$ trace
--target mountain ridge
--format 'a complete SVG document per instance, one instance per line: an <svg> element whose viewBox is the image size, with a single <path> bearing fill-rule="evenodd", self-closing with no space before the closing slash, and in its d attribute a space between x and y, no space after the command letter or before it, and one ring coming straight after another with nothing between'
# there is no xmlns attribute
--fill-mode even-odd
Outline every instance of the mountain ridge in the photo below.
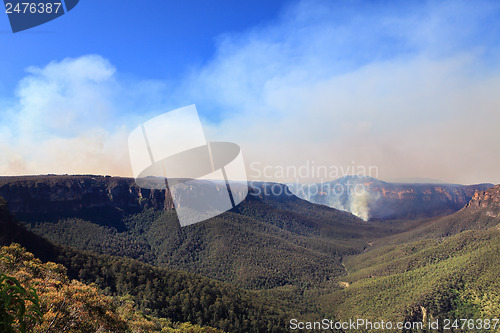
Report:
<svg viewBox="0 0 500 333"><path fill-rule="evenodd" d="M385 182L374 178L362 176L346 176L336 180L319 184L306 185L294 184L289 184L292 192L299 197L314 203L326 205L330 207L348 211L365 220L396 219L415 219L447 215L458 211L468 203L476 191L483 191L493 186L493 184L487 183L471 185L448 184L404 183L395 183Z"/></svg>
<svg viewBox="0 0 500 333"><path fill-rule="evenodd" d="M72 247L56 244L24 228L7 209L5 201L0 197L0 228L5 231L0 234L0 247L18 243L44 262L51 261L65 266L69 277L88 284L93 283L110 295L131 297L143 312L177 321L207 324L230 332L247 331L286 332L285 321L289 305L277 300L271 300L240 288L195 274L180 270L152 266L136 260L78 250ZM301 312L297 307L292 311ZM204 307L200 310L202 302Z"/></svg>
<svg viewBox="0 0 500 333"><path fill-rule="evenodd" d="M448 216L414 220L363 221L349 213L308 202L293 195L284 184L254 183L246 200L235 208L207 221L181 228L172 209L145 207L138 213L119 209L121 220L117 228L107 222L87 216L70 205L70 216L57 215L49 221L50 214L26 223L28 227L64 248L69 244L80 249L60 258L74 276L88 282L95 281L105 288L128 290L138 281L128 280L124 286L119 277L127 272L146 271L152 282L162 278L160 273L180 269L195 283L206 281L242 288L235 295L231 288L226 291L237 298L246 289L254 295L262 295L279 307L310 314L314 312L334 318L362 317L373 320L395 320L422 321L426 315L435 318L462 318L457 316L479 317L486 310L494 315L500 310L491 303L500 298L497 279L499 267L494 262L498 257L499 217L495 216L500 198L500 185L479 192L460 210ZM179 297L165 298L160 290L150 290L142 283L134 297L159 310L158 314L186 320L192 313L182 313ZM266 331L265 325L286 327L286 314L270 307L267 324L253 323L262 331ZM208 317L199 322L237 332L238 322L234 317L228 322L211 321ZM24 242L31 247L41 236L21 232ZM186 295L189 304L200 307L197 293L194 298ZM60 186L39 186L60 193ZM6 230L19 234L20 225ZM171 289L172 284L166 282L161 288ZM119 267L119 275L113 274L114 266ZM201 275L213 279L197 280ZM59 259L57 252L48 255ZM42 247L39 251L54 249ZM124 258L112 257L110 253ZM105 258L113 258L110 263Z"/></svg>
<svg viewBox="0 0 500 333"><path fill-rule="evenodd" d="M493 209L498 209L500 200L500 184L491 188L477 193L464 208L451 215L421 220L405 231L377 239L362 253L346 257L344 261L347 273L338 284L343 286L335 291L321 296L320 301L323 308L328 308L342 319L356 316L373 320L398 320L410 322L421 322L425 325L428 320L452 320L466 318L478 320L500 318L500 265L500 217L488 213ZM433 331L428 326L416 331ZM500 332L498 325L495 331Z"/></svg>
<svg viewBox="0 0 500 333"><path fill-rule="evenodd" d="M289 284L300 285L327 281L343 271L340 261L342 255L359 252L366 246L367 239L375 235L388 233L382 229L366 223L349 213L310 203L294 196L285 185L276 183L251 183L248 196L241 204L229 211L203 222L181 228L174 209L164 206L166 190L151 190L142 199L133 179L90 176L44 176L24 178L0 178L0 196L5 194L8 205L14 204L13 213L33 231L55 242L99 253L126 256L151 264L185 270L251 289L272 288ZM148 204L157 196L159 205ZM103 202L95 204L101 197ZM29 203L22 205L23 200Z"/></svg>

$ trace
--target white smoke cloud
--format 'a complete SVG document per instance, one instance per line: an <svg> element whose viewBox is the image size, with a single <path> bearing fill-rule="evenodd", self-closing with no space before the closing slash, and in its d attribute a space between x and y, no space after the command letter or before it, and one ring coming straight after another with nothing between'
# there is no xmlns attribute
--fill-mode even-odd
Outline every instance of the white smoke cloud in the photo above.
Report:
<svg viewBox="0 0 500 333"><path fill-rule="evenodd" d="M366 221L369 219L368 194L366 191L365 193L361 194L354 194L352 198L351 206L349 211L353 213L355 215Z"/></svg>
<svg viewBox="0 0 500 333"><path fill-rule="evenodd" d="M382 178L424 177L459 183L500 182L498 145L500 132L495 129L500 121L500 103L495 92L500 90L498 38L488 34L484 22L499 27L494 18L500 7L492 2L427 2L417 8L374 5L354 6L305 1L286 13L277 24L238 35L230 35L222 40L216 57L191 80L192 96L208 105L216 105L222 114L222 121L214 124L209 135L220 138L229 137L241 144L247 158L265 165L300 165L312 160L321 165L346 165L354 161L360 165L376 165Z"/></svg>
<svg viewBox="0 0 500 333"><path fill-rule="evenodd" d="M158 81L122 82L110 61L98 56L90 56L53 62L42 68L30 68L26 77L20 83L15 101L3 117L0 132L0 174L50 173L105 173L130 176L125 138L128 130L150 117L184 105L197 104L209 139L236 142L242 147L247 164L257 160L262 165L302 165L309 159L319 165L376 165L381 178L427 177L458 183L493 182L500 183L499 124L500 54L497 16L500 5L492 1L464 2L448 1L401 5L340 2L302 1L292 6L273 22L248 31L220 36L214 57L200 68L196 69L177 86ZM283 182L295 179L277 179Z"/></svg>
<svg viewBox="0 0 500 333"><path fill-rule="evenodd" d="M59 62L52 62L43 68L31 67L27 69L28 75L21 80L17 92L17 100L5 117L0 133L2 138L0 148L0 174L18 175L23 174L56 173L103 173L120 174L127 173L128 166L125 142L127 134L126 128L122 124L117 126L110 125L116 117L115 94L118 90L114 77L115 69L108 61L99 56L92 55L73 59L65 59Z"/></svg>
<svg viewBox="0 0 500 333"><path fill-rule="evenodd" d="M350 212L354 215L359 217L365 221L367 221L371 218L370 209L375 201L379 199L381 195L375 195L371 193L365 186L362 186L360 190L357 186L355 191L351 191L349 198L349 202L350 206L348 209L342 209Z"/></svg>

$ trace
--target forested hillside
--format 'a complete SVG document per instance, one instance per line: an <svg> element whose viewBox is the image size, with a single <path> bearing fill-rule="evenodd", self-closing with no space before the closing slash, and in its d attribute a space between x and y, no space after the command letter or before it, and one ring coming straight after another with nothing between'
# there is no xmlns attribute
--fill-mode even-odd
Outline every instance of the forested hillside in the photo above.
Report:
<svg viewBox="0 0 500 333"><path fill-rule="evenodd" d="M217 329L186 323L174 323L168 319L155 317L141 312L131 296L107 296L94 285L89 285L68 278L65 267L51 262L43 263L17 244L13 243L9 246L0 248L0 290L1 298L4 302L0 310L0 332L9 332L13 328L15 333L24 329L28 332L80 332L84 333L97 332L223 332ZM11 298L9 302L5 302L7 297Z"/></svg>
<svg viewBox="0 0 500 333"><path fill-rule="evenodd" d="M143 207L137 212L123 212L113 225L76 209L65 215L46 215L38 221L35 214L20 225L7 210L4 202L0 205L1 245L20 244L44 262L51 261L64 266L70 281L76 279L105 299L112 296L114 310L124 306L120 299L128 300L129 317L140 318L148 325L186 325L196 324L231 332L277 332L290 330L290 319L317 320L324 318L344 320L362 318L373 320L420 322L438 319L494 319L500 317L500 264L500 186L476 194L466 207L453 215L423 220L401 220L365 222L345 212L309 203L287 193L285 187L279 196L265 190L266 186L277 186L263 183L252 189L259 195L251 195L237 208L204 222L180 228L174 210ZM116 320L116 325L132 325L124 316L98 320ZM20 258L26 258L24 251L15 246L3 251L17 251ZM10 269L9 274L16 275L16 269Z"/></svg>
<svg viewBox="0 0 500 333"><path fill-rule="evenodd" d="M452 215L423 222L421 226L402 233L376 240L371 248L361 254L348 257L344 262L347 272L343 279L343 287L332 293L322 296L323 307L328 308L341 318L364 317L374 320L428 321L430 319L471 319L478 320L500 318L500 219L498 215L500 198L498 194L500 187L496 187L476 195L464 209ZM486 205L474 205L476 201L483 202L485 198L490 202ZM499 325L492 331L500 331Z"/></svg>
<svg viewBox="0 0 500 333"><path fill-rule="evenodd" d="M254 293L246 291L203 277L176 270L156 267L133 260L79 251L69 247L55 245L46 240L27 231L16 223L11 215L7 212L3 203L0 209L0 224L4 231L0 236L0 244L5 245L18 242L44 261L52 261L66 267L68 275L71 279L76 279L84 283L94 283L108 295L123 296L130 295L140 311L158 317L168 318L175 322L179 321L216 327L226 331L246 331L250 332L273 331L284 331L286 327L285 321L291 312L295 311L282 303L261 297Z"/></svg>
<svg viewBox="0 0 500 333"><path fill-rule="evenodd" d="M137 190L128 179L84 176L81 181L73 176L46 177L39 178L14 178L13 183L5 183L2 188L9 198L31 197L33 211L14 201L18 214L31 230L55 242L103 254L117 255L139 260L154 265L185 270L249 289L265 289L292 284L300 287L329 281L344 272L340 260L342 256L360 252L373 237L391 233L384 225L368 224L348 213L322 206L315 205L295 197L284 185L269 183L254 183L246 200L233 210L201 223L181 228L174 210L146 204L150 198L163 197L166 193L150 191L140 205L136 200ZM54 212L35 204L38 191L53 197L58 203ZM92 198L102 196L106 204L96 204ZM73 200L66 200L62 193L73 196Z"/></svg>

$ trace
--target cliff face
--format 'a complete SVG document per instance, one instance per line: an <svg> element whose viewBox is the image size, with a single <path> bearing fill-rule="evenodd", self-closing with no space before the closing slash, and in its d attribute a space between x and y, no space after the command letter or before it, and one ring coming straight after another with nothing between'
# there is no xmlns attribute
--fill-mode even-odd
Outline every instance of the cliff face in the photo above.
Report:
<svg viewBox="0 0 500 333"><path fill-rule="evenodd" d="M377 200L374 200L371 206L371 213L374 218L426 217L430 217L449 214L456 212L465 206L477 191L482 191L492 186L491 184L464 185L444 184L395 184L385 183L385 185L370 187L370 191Z"/></svg>
<svg viewBox="0 0 500 333"><path fill-rule="evenodd" d="M19 177L0 177L0 196L6 199L10 211L20 218L27 221L41 221L67 217L82 217L100 224L108 225L119 228L124 215L136 213L144 209L167 210L174 209L171 193L166 189L151 190L138 187L133 178L128 178L97 176L21 176ZM294 184L289 184L292 193L303 199L349 212L364 219L419 218L451 214L466 206L472 209L488 208L488 214L500 217L499 198L500 185L488 190L492 184L481 184L468 186L448 184L404 184L388 183L366 177L345 177L332 182L299 188ZM283 184L251 183L249 196L261 197L272 196L274 200L290 202L296 199ZM218 185L201 183L188 185L193 188L200 186L193 194L209 191L215 196L219 195L218 187L225 184ZM182 205L182 196L177 202ZM240 195L237 191L232 195Z"/></svg>
<svg viewBox="0 0 500 333"><path fill-rule="evenodd" d="M464 209L466 211L483 211L487 216L494 217L500 217L500 185L495 185L495 186L484 191L477 191Z"/></svg>
<svg viewBox="0 0 500 333"><path fill-rule="evenodd" d="M448 184L415 184L393 183L384 182L370 177L362 177L348 176L334 181L306 188L302 187L298 189L291 186L292 190L296 195L309 201L348 211L366 220L373 219L420 218L439 216L453 213L464 207L473 196L476 191L483 191L494 185L491 184L464 185Z"/></svg>
<svg viewBox="0 0 500 333"><path fill-rule="evenodd" d="M173 203L170 194L165 190L152 190L139 188L132 178L127 178L96 176L21 176L19 177L0 177L0 196L6 200L10 211L20 218L30 220L56 216L60 217L85 215L87 218L92 216L108 221L99 221L108 224L113 224L125 213L134 213L146 208L154 208L158 210L164 210L173 209Z"/></svg>
<svg viewBox="0 0 500 333"><path fill-rule="evenodd" d="M103 225L113 226L120 230L123 226L123 219L125 215L137 213L145 209L152 208L156 210L174 210L174 199L178 207L189 207L190 202L201 196L200 203L207 206L203 208L210 211L222 197L227 196L221 189L226 187L226 183L197 180L169 180L180 184L183 190L173 193L167 189L148 189L137 186L133 178L127 178L103 176L62 176L51 175L41 176L0 177L0 196L6 200L10 211L22 220L29 222L40 222L73 217L82 218ZM232 197L243 199L247 192L248 188L246 184L232 184ZM164 186L163 181L155 180L150 181L157 186Z"/></svg>

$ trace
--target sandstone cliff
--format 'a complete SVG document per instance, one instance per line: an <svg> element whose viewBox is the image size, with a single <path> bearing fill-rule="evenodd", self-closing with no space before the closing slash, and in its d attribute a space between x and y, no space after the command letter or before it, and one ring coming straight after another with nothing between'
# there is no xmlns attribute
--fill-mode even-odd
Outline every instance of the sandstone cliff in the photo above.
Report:
<svg viewBox="0 0 500 333"><path fill-rule="evenodd" d="M39 221L44 218L61 217L80 215L100 223L115 226L120 221L123 214L133 213L148 208L163 210L173 209L173 204L171 196L165 189L159 190L142 189L136 185L133 178L126 178L102 176L61 176L50 175L42 176L0 177L0 196L6 200L10 211L20 218L26 220L35 219Z"/></svg>
<svg viewBox="0 0 500 333"><path fill-rule="evenodd" d="M455 184L422 184L390 183L367 177L347 176L334 181L321 184L312 184L315 186L296 186L290 184L293 193L304 199L331 207L348 211L366 220L373 219L424 218L451 214L465 207L476 191L483 191L493 186L493 184L459 185Z"/></svg>

